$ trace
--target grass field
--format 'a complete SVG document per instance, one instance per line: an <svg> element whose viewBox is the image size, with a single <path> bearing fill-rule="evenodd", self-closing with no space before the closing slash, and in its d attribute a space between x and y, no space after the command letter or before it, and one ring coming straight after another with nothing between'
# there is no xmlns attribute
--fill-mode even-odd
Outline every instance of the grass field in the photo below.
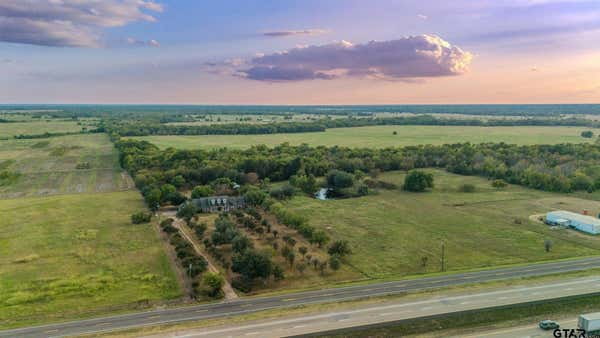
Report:
<svg viewBox="0 0 600 338"><path fill-rule="evenodd" d="M185 136L152 136L136 137L153 143L162 148L172 147L185 149L204 148L219 148L223 147L246 148L252 145L263 144L272 146L287 142L293 145L298 145L304 143L315 146L321 145L330 146L335 145L353 147L381 147L402 146L424 144L438 144L468 142L476 143L487 142L501 142L521 144L547 144L588 142L592 139L585 139L580 136L581 131L590 129L575 127L476 127L454 126L377 126L373 127L340 128L330 129L324 132L260 135L219 135ZM395 130L398 135L392 135Z"/></svg>
<svg viewBox="0 0 600 338"><path fill-rule="evenodd" d="M20 173L20 177L13 184L0 186L0 198L11 198L29 196L40 196L70 193L103 192L127 190L133 188L133 183L130 178L119 166L117 152L106 134L79 134L44 139L0 140L0 170L8 170ZM77 170L77 166L86 163L90 166Z"/></svg>
<svg viewBox="0 0 600 338"><path fill-rule="evenodd" d="M53 196L41 198L28 198L0 200L0 218L1 222L0 243L0 328L42 322L46 322L147 306L147 301L170 299L180 296L180 292L172 269L158 237L150 224L134 225L130 224L130 214L144 208L143 201L138 191Z"/></svg>
<svg viewBox="0 0 600 338"><path fill-rule="evenodd" d="M32 122L0 123L0 139L12 138L14 136L23 134L24 135L49 133L68 132L76 132L81 131L83 126L74 121L34 121Z"/></svg>
<svg viewBox="0 0 600 338"><path fill-rule="evenodd" d="M588 207L593 214L600 210L600 203L593 201L536 191L515 186L500 190L493 189L487 180L476 177L455 175L433 169L436 187L433 191L424 193L411 193L398 190L380 190L379 194L350 199L321 201L306 197L296 197L286 204L292 209L308 217L310 224L326 230L332 238L346 239L350 242L354 252L347 262L367 276L375 278L437 272L441 269L441 244L445 243L446 270L460 270L600 254L600 238L583 235L571 230L553 230L543 224L527 219L530 215L558 208L577 211ZM403 173L393 172L382 175L380 179L400 186L404 177ZM458 188L463 182L476 185L476 193L458 193ZM544 252L544 242L548 238L553 244L550 252ZM427 263L423 267L422 258L427 256Z"/></svg>

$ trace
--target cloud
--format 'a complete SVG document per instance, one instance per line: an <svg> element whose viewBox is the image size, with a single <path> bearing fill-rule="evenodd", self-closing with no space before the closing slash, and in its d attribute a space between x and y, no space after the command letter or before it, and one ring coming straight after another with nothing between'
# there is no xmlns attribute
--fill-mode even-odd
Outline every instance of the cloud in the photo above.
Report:
<svg viewBox="0 0 600 338"><path fill-rule="evenodd" d="M140 40L133 38L129 37L125 39L125 43L129 45L137 46L141 46L143 47L145 46L150 47L160 47L160 43L158 41L154 39L146 40Z"/></svg>
<svg viewBox="0 0 600 338"><path fill-rule="evenodd" d="M429 17L423 14L418 14L417 17L420 19L425 20L429 19L427 18Z"/></svg>
<svg viewBox="0 0 600 338"><path fill-rule="evenodd" d="M71 47L99 47L101 43L101 32L106 28L123 26L129 23L139 21L147 21L152 22L156 20L149 12L162 12L163 6L150 0L24 0L1 0L0 5L0 41L7 42L48 46Z"/></svg>
<svg viewBox="0 0 600 338"><path fill-rule="evenodd" d="M290 30L270 31L266 31L261 34L267 37L286 37L304 35L314 36L315 35L320 35L325 34L330 32L328 30L320 29L307 29L303 30Z"/></svg>
<svg viewBox="0 0 600 338"><path fill-rule="evenodd" d="M238 76L260 81L296 81L316 79L334 79L344 77L355 77L392 80L403 80L433 77L460 75L467 71L472 58L472 54L450 44L439 37L432 35L420 35L407 37L389 41L373 41L363 44L354 44L344 41L321 45L298 47L282 52L257 56L241 64L236 68Z"/></svg>

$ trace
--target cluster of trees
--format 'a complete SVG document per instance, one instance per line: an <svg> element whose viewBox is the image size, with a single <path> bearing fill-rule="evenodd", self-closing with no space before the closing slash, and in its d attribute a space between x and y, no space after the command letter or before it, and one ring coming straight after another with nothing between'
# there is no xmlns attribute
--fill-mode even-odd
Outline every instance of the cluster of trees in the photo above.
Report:
<svg viewBox="0 0 600 338"><path fill-rule="evenodd" d="M477 175L547 191L568 192L579 190L592 191L600 188L600 148L592 144L527 145L521 146L501 143L434 145L425 145L379 149L359 149L339 147L311 147L306 145L294 146L283 144L272 148L257 146L244 150L229 149L211 150L180 150L172 149L160 150L148 142L133 140L120 140L116 144L120 151L120 162L133 176L137 186L143 193L150 207L160 204L180 202L178 190L207 185L213 188L227 186L232 182L255 187L252 194L258 205L264 202L264 182L290 180L291 184L309 191L314 187L314 177L326 176L329 185L343 189L349 185L354 176L394 170L410 170L430 167L443 168L451 172L464 175ZM296 227L295 220L283 222Z"/></svg>
<svg viewBox="0 0 600 338"><path fill-rule="evenodd" d="M208 269L208 263L203 257L199 255L191 244L180 234L178 229L172 225L174 221L171 217L162 221L160 224L161 229L169 237L169 242L174 249L178 260L182 268L191 280L195 296L204 295L215 298L220 298L223 294L221 289L224 281L221 276L221 284L216 283L214 279L219 279L219 275L209 274L204 274L204 278L200 277Z"/></svg>
<svg viewBox="0 0 600 338"><path fill-rule="evenodd" d="M131 221L133 224L137 224L148 223L150 222L152 215L151 213L140 211L142 212L138 212L131 215Z"/></svg>
<svg viewBox="0 0 600 338"><path fill-rule="evenodd" d="M398 125L429 125L452 126L577 126L600 127L600 123L589 119L569 118L557 119L553 118L495 119L460 119L442 118L429 115L419 115L415 116L409 116L378 118L374 117L351 117L335 119L321 119L310 122L285 122L260 124L238 123L203 125L171 125L149 120L117 120L111 119L103 121L102 127L97 130L103 130L123 136L172 135L215 135L260 134L322 132L329 128L341 128L371 126Z"/></svg>

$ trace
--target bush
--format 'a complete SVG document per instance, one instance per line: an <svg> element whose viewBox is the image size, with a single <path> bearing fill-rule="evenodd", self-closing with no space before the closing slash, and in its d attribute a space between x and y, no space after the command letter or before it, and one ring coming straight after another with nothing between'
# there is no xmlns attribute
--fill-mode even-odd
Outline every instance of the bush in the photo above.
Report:
<svg viewBox="0 0 600 338"><path fill-rule="evenodd" d="M581 132L581 136L585 138L592 138L593 136L593 132L588 130L589 131L585 131Z"/></svg>
<svg viewBox="0 0 600 338"><path fill-rule="evenodd" d="M330 170L327 175L327 183L330 188L337 189L350 188L354 183L354 179L353 175L349 174L349 173L337 170Z"/></svg>
<svg viewBox="0 0 600 338"><path fill-rule="evenodd" d="M461 184L463 185L459 186L459 192L471 193L475 191L476 189L475 185L471 184Z"/></svg>
<svg viewBox="0 0 600 338"><path fill-rule="evenodd" d="M202 186L196 186L192 191L191 197L194 199L205 197L212 196L214 193L213 189L209 186L205 185L200 185Z"/></svg>
<svg viewBox="0 0 600 338"><path fill-rule="evenodd" d="M352 252L349 245L348 241L344 240L339 240L332 243L328 250L328 253L333 256L338 256L343 257L343 256L351 254Z"/></svg>
<svg viewBox="0 0 600 338"><path fill-rule="evenodd" d="M407 191L416 192L422 192L429 188L433 188L434 185L433 180L434 182L433 174L424 172L417 170L411 170L407 175L404 182L403 189Z"/></svg>
<svg viewBox="0 0 600 338"><path fill-rule="evenodd" d="M225 279L221 274L208 272L204 275L202 279L202 290L205 295L212 298L222 298L224 295L222 288L225 283Z"/></svg>
<svg viewBox="0 0 600 338"><path fill-rule="evenodd" d="M275 188L270 191L270 196L277 199L282 200L288 199L294 196L295 192L295 191L294 187L289 184L285 184L281 186L276 188Z"/></svg>
<svg viewBox="0 0 600 338"><path fill-rule="evenodd" d="M504 180L499 179L495 179L497 180L492 181L491 185L495 188L504 188L508 185L507 184Z"/></svg>
<svg viewBox="0 0 600 338"><path fill-rule="evenodd" d="M131 215L131 221L134 225L135 224L149 223L151 219L152 215L151 213L143 212L139 212Z"/></svg>

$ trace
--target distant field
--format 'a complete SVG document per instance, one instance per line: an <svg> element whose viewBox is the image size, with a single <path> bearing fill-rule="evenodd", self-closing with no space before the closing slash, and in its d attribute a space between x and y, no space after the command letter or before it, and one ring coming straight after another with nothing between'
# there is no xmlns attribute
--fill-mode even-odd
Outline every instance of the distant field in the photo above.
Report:
<svg viewBox="0 0 600 338"><path fill-rule="evenodd" d="M157 235L149 224L135 225L130 224L130 214L144 208L143 200L137 191L124 192L69 195L35 198L0 200L0 328L40 322L60 321L70 318L137 308L147 301L171 299L180 296L180 291L168 259Z"/></svg>
<svg viewBox="0 0 600 338"><path fill-rule="evenodd" d="M74 121L34 121L32 122L0 123L0 139L12 138L14 136L24 134L22 135L36 134L66 132L76 132L81 131L83 126Z"/></svg>
<svg viewBox="0 0 600 338"><path fill-rule="evenodd" d="M286 205L308 217L310 224L324 229L334 238L348 239L354 252L348 260L351 265L369 277L401 276L440 271L441 244L445 242L445 256L448 270L456 270L488 267L500 265L533 262L589 255L600 254L600 238L584 235L571 230L552 230L546 225L529 220L529 216L558 208L581 212L585 208L596 214L600 209L599 202L512 186L501 190L493 189L487 180L478 177L454 175L443 171L432 170L435 176L435 190L424 193L410 193L399 190L380 190L379 194L358 198L338 200L321 201L306 197L295 197ZM401 185L405 174L399 172L383 174L379 179ZM458 187L466 182L476 185L476 193L458 192ZM544 242L547 238L554 243L550 253L544 252ZM427 264L423 266L423 257L427 257Z"/></svg>
<svg viewBox="0 0 600 338"><path fill-rule="evenodd" d="M324 132L287 134L253 135L219 135L185 136L147 136L135 138L149 141L162 148L174 147L183 149L228 147L239 148L246 148L252 145L262 144L272 146L287 142L293 145L305 143L316 146L320 145L331 146L335 145L353 147L381 147L402 146L424 144L438 144L468 142L476 143L487 142L502 142L520 144L548 144L590 142L580 136L581 131L590 129L577 127L476 127L454 126L376 126L372 127L340 128L330 129ZM600 131L594 129L596 136ZM398 135L392 135L395 130Z"/></svg>
<svg viewBox="0 0 600 338"><path fill-rule="evenodd" d="M13 184L0 186L0 198L11 198L29 196L38 196L58 194L117 191L132 189L134 185L129 176L119 166L116 150L106 134L79 134L41 139L6 140L0 141L0 170L9 170L22 174ZM76 167L87 163L90 167Z"/></svg>
<svg viewBox="0 0 600 338"><path fill-rule="evenodd" d="M310 114L294 114L287 117L283 115L263 115L243 114L237 115L233 114L210 114L201 119L196 116L196 121L178 122L171 122L166 125L208 125L215 124L238 123L250 123L255 124L281 122L311 122L328 117L326 115ZM345 116L330 116L330 118L335 119L345 118Z"/></svg>

